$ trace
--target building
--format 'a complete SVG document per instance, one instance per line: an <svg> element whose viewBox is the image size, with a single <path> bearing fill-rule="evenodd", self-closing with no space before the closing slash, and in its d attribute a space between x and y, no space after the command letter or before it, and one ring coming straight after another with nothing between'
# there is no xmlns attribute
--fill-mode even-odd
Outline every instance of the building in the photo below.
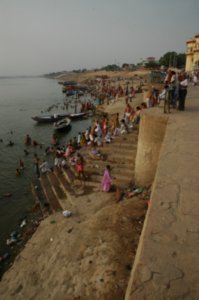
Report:
<svg viewBox="0 0 199 300"><path fill-rule="evenodd" d="M196 34L194 38L187 41L186 43L187 47L186 56L186 65L185 70L186 72L199 71L199 33L197 34Z"/></svg>
<svg viewBox="0 0 199 300"><path fill-rule="evenodd" d="M156 57L147 57L146 59L142 60L141 64L142 66L146 66L148 64L152 63L156 63L157 62L155 58Z"/></svg>

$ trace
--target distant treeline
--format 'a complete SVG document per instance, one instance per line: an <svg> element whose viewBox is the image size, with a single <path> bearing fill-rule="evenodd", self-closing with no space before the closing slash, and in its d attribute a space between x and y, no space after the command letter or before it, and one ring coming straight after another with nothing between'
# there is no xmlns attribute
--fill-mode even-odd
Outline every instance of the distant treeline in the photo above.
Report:
<svg viewBox="0 0 199 300"><path fill-rule="evenodd" d="M119 65L115 64L110 64L106 66L92 70L93 71L98 71L102 70L111 71L118 71L126 69L131 70L135 70L141 67L144 67L150 69L157 69L163 66L166 68L171 67L180 68L184 68L185 66L186 58L186 54L184 53L178 53L174 51L172 51L165 53L158 61L144 62L140 62L136 64L133 64L123 63L121 67ZM52 78L60 76L65 74L67 75L71 73L83 73L89 71L89 70L85 69L75 69L69 72L65 71L58 72L54 72L47 74L43 75L46 77Z"/></svg>

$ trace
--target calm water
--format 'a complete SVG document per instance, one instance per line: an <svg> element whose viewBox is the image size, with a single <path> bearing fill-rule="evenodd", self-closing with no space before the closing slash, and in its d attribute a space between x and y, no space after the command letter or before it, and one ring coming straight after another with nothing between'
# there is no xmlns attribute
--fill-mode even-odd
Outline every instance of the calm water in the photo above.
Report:
<svg viewBox="0 0 199 300"><path fill-rule="evenodd" d="M31 193L31 180L34 175L32 162L33 154L37 153L40 158L44 158L44 147L50 145L53 132L52 124L39 125L31 119L31 116L40 114L53 104L58 104L58 109L51 112L63 112L63 101L65 101L65 97L62 93L62 87L55 81L50 79L40 78L16 78L12 79L0 79L0 139L4 140L0 144L0 255L5 245L5 242L11 232L19 227L19 219L25 215L30 207L35 203ZM71 137L77 134L79 130L85 130L90 124L91 120L73 121L71 132L59 135L61 144L63 144ZM27 148L30 153L27 157L24 154L24 139L27 133L39 142L44 144L43 150L33 147ZM15 171L18 166L19 159L23 159L25 166L24 172L20 177L16 177ZM14 143L14 147L10 147L6 146L11 139ZM3 195L7 193L11 193L12 197L7 198ZM73 107L69 106L69 110L74 111Z"/></svg>

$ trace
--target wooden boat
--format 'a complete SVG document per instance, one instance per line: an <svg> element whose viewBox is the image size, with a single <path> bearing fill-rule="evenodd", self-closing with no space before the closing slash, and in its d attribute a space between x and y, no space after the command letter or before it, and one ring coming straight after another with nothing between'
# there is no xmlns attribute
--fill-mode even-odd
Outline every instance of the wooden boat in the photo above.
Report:
<svg viewBox="0 0 199 300"><path fill-rule="evenodd" d="M81 96L84 95L84 92L80 90L69 90L67 91L66 92L66 96L72 96L77 95Z"/></svg>
<svg viewBox="0 0 199 300"><path fill-rule="evenodd" d="M32 117L33 120L38 122L39 123L53 123L58 121L62 119L67 117L73 120L80 119L87 115L87 113L85 112L82 112L78 113L68 113L60 114L46 115L36 116Z"/></svg>
<svg viewBox="0 0 199 300"><path fill-rule="evenodd" d="M33 120L38 122L39 123L45 123L56 122L66 117L69 117L70 114L69 113L65 113L63 114L58 114L48 115L44 115L36 116L32 117Z"/></svg>
<svg viewBox="0 0 199 300"><path fill-rule="evenodd" d="M81 112L79 113L71 113L69 114L69 118L73 120L80 119L86 116L87 116L87 112Z"/></svg>
<svg viewBox="0 0 199 300"><path fill-rule="evenodd" d="M55 130L64 131L69 130L71 127L71 120L68 118L63 118L65 119L61 119L61 120L54 123L53 126Z"/></svg>

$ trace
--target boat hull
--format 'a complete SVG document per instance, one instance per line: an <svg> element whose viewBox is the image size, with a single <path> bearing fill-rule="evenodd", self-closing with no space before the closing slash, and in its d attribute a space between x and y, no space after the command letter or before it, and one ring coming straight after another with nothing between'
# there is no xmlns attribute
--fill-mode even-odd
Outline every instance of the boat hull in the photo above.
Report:
<svg viewBox="0 0 199 300"><path fill-rule="evenodd" d="M55 115L51 115L37 116L32 117L33 120L38 122L39 123L51 123L56 122L64 118L69 116L69 114L59 114Z"/></svg>
<svg viewBox="0 0 199 300"><path fill-rule="evenodd" d="M33 120L39 123L53 123L58 121L62 119L67 117L73 120L81 119L82 118L88 114L86 113L68 113L66 114L60 114L37 116L32 117Z"/></svg>
<svg viewBox="0 0 199 300"><path fill-rule="evenodd" d="M53 126L54 129L60 131L66 131L71 129L71 120L69 118L65 118L59 121L54 123Z"/></svg>

